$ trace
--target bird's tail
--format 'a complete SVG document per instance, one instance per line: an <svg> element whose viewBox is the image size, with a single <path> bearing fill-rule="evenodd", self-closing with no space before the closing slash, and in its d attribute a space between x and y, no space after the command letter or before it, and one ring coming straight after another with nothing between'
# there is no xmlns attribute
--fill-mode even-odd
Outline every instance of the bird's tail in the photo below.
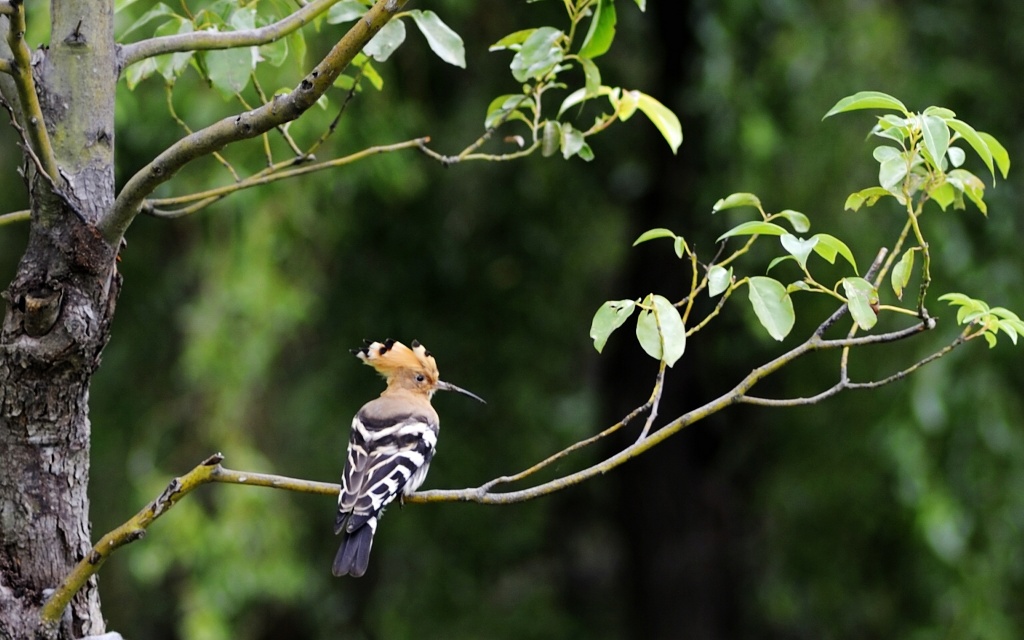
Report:
<svg viewBox="0 0 1024 640"><path fill-rule="evenodd" d="M353 531L344 533L342 542L334 560L332 570L334 576L338 577L348 575L355 577L361 577L366 572L373 540L375 528L368 523Z"/></svg>

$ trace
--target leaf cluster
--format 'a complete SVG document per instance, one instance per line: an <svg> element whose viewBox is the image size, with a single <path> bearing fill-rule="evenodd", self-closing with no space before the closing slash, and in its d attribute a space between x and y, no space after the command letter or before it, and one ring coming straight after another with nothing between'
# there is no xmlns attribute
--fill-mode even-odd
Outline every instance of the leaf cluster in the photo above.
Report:
<svg viewBox="0 0 1024 640"><path fill-rule="evenodd" d="M782 341L794 328L796 313L792 295L798 292L829 296L848 309L854 324L850 331L871 331L882 312L910 315L929 322L926 298L931 278L929 245L920 223L925 203L933 200L942 208L964 209L965 197L986 213L983 181L964 167L967 153L955 143L963 142L977 154L995 180L998 171L1005 178L1011 165L1005 149L991 134L980 132L943 107L931 107L913 114L897 99L881 92L861 92L840 100L824 117L860 109L898 110L900 115L887 114L880 117L870 133L888 142L875 148L872 155L879 164L878 184L849 195L845 208L854 211L891 197L901 205L907 220L874 278L861 277L854 252L846 241L827 233L808 234L812 223L806 214L789 209L769 214L755 194L742 192L731 194L715 203L712 213L735 208L754 208L760 217L742 222L718 236L721 249L716 259L704 265L683 237L666 228L651 229L638 237L634 245L661 238L671 239L676 256L690 263L692 274L690 293L675 304L652 292L643 299L606 301L595 314L589 335L600 353L612 333L639 308L636 335L646 354L671 366L682 356L686 337L704 328L719 312L732 293L745 285L755 318L773 339ZM949 293L938 298L958 307L957 323L965 326L962 340L983 337L994 347L997 333L1003 332L1015 343L1024 326L1017 314L959 293ZM735 264L756 242L777 237L777 254L760 273L738 274ZM827 285L813 276L814 256L834 265L838 259L852 272ZM703 292L720 301L703 319L687 328L695 298ZM801 273L800 279L785 281L767 275L785 261L795 263ZM922 281L916 307L899 305L915 271ZM726 253L728 239L746 239L743 245ZM886 276L894 301L883 300L889 293L879 289Z"/></svg>

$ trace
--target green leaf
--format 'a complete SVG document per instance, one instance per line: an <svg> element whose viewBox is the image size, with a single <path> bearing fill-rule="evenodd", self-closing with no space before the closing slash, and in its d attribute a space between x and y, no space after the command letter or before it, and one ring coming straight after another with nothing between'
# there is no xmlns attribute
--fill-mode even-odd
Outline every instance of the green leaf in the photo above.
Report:
<svg viewBox="0 0 1024 640"><path fill-rule="evenodd" d="M644 93L639 93L637 100L637 108L646 115L664 137L675 155L683 140L683 135L678 117L669 109L656 99Z"/></svg>
<svg viewBox="0 0 1024 640"><path fill-rule="evenodd" d="M712 210L712 213L727 209L743 206L752 206L761 209L761 203L758 197L751 193L738 192L740 193L734 193L724 198L717 201Z"/></svg>
<svg viewBox="0 0 1024 640"><path fill-rule="evenodd" d="M598 0L594 7L594 14L588 31L579 52L580 57L591 59L599 57L608 51L614 38L616 26L616 15L614 0Z"/></svg>
<svg viewBox="0 0 1024 640"><path fill-rule="evenodd" d="M884 188L878 187L869 187L858 192L852 193L847 199L844 205L844 210L848 210L857 211L862 205L873 206L882 196L892 196L893 194Z"/></svg>
<svg viewBox="0 0 1024 640"><path fill-rule="evenodd" d="M242 48L203 52L209 80L215 88L226 98L230 98L243 91L248 84L254 65L252 47L242 47Z"/></svg>
<svg viewBox="0 0 1024 640"><path fill-rule="evenodd" d="M995 179L995 171L992 152L987 143L972 126L967 123L957 119L952 118L945 121L948 126L959 134L964 140L968 142L985 164Z"/></svg>
<svg viewBox="0 0 1024 640"><path fill-rule="evenodd" d="M708 289L709 297L715 297L727 290L730 286L732 282L733 272L732 267L727 269L718 265L713 265L708 272Z"/></svg>
<svg viewBox="0 0 1024 640"><path fill-rule="evenodd" d="M585 145L584 133L573 127L570 123L560 123L561 137L560 142L560 146L563 156L566 160L580 152Z"/></svg>
<svg viewBox="0 0 1024 640"><path fill-rule="evenodd" d="M796 260L802 269L806 269L806 261L809 256L818 242L818 238L814 237L804 240L787 233L780 237L781 244Z"/></svg>
<svg viewBox="0 0 1024 640"><path fill-rule="evenodd" d="M580 61L585 78L585 97L592 97L597 96L601 85L601 79L600 72L596 64L590 58L581 58Z"/></svg>
<svg viewBox="0 0 1024 640"><path fill-rule="evenodd" d="M363 5L357 0L342 0L331 7L327 15L326 20L328 24L337 24L354 21L362 17L367 11L367 7Z"/></svg>
<svg viewBox="0 0 1024 640"><path fill-rule="evenodd" d="M987 206L983 199L985 186L983 181L971 172L961 169L955 169L948 172L946 176L947 181L956 189L960 191L965 195L981 210L983 214L987 215Z"/></svg>
<svg viewBox="0 0 1024 640"><path fill-rule="evenodd" d="M792 329L795 321L795 313L792 301L784 285L775 279L763 276L755 276L748 279L749 298L755 313L759 321L773 338L779 341L783 340Z"/></svg>
<svg viewBox="0 0 1024 640"><path fill-rule="evenodd" d="M638 318L636 333L639 342L647 354L658 360L664 360L669 367L673 366L685 352L686 332L679 311L669 300L659 295L649 295L643 303L648 306L653 306L654 310L642 310Z"/></svg>
<svg viewBox="0 0 1024 640"><path fill-rule="evenodd" d="M906 176L908 171L908 164L905 158L901 155L897 155L880 163L879 174L879 183L883 189L890 190L894 190Z"/></svg>
<svg viewBox="0 0 1024 640"><path fill-rule="evenodd" d="M1010 166L1010 161L1008 153L1004 146L998 140L988 133L979 131L978 134L987 145L1004 179L1007 177Z"/></svg>
<svg viewBox="0 0 1024 640"><path fill-rule="evenodd" d="M765 271L766 274L770 273L774 268L776 266L784 262L788 261L792 261L796 262L798 260L792 255L784 255L782 256L778 256L772 259L767 267Z"/></svg>
<svg viewBox="0 0 1024 640"><path fill-rule="evenodd" d="M947 180L937 186L932 188L928 192L929 197L934 201L945 211L949 205L955 201L956 197L956 193L954 188Z"/></svg>
<svg viewBox="0 0 1024 640"><path fill-rule="evenodd" d="M677 256L682 259L686 253L689 253L689 248L683 237L680 236L675 238L673 245L674 250Z"/></svg>
<svg viewBox="0 0 1024 640"><path fill-rule="evenodd" d="M154 7L147 11L141 16L119 36L122 38L152 21L159 18L167 18L176 17L180 19L185 19L162 2L158 2Z"/></svg>
<svg viewBox="0 0 1024 640"><path fill-rule="evenodd" d="M552 71L563 60L564 54L559 44L564 37L562 32L552 27L542 27L533 31L523 43L511 62L511 69L513 77L520 82L525 82L531 79L540 79Z"/></svg>
<svg viewBox="0 0 1024 640"><path fill-rule="evenodd" d="M741 224L721 235L715 242L719 242L728 237L759 234L764 235L769 235L782 236L788 233L783 227L772 223L761 221L750 221Z"/></svg>
<svg viewBox="0 0 1024 640"><path fill-rule="evenodd" d="M872 155L875 160L880 163L899 157L901 152L897 149L891 146L885 145L881 145L874 148Z"/></svg>
<svg viewBox="0 0 1024 640"><path fill-rule="evenodd" d="M809 219L805 214L792 210L787 209L771 216L770 219L774 219L776 217L782 217L789 221L793 228L798 233L804 233L810 230L810 223Z"/></svg>
<svg viewBox="0 0 1024 640"><path fill-rule="evenodd" d="M964 162L966 158L965 152L959 147L952 146L948 148L947 153L950 163L954 167L960 167Z"/></svg>
<svg viewBox="0 0 1024 640"><path fill-rule="evenodd" d="M670 301L659 295L655 295L653 300L658 316L658 321L660 325L663 350L662 358L669 367L673 366L685 352L686 342L686 331L679 311Z"/></svg>
<svg viewBox="0 0 1024 640"><path fill-rule="evenodd" d="M126 81L128 89L132 90L143 80L157 71L157 62L155 58L147 58L129 67L126 71Z"/></svg>
<svg viewBox="0 0 1024 640"><path fill-rule="evenodd" d="M186 51L163 55L155 57L156 68L168 83L173 83L187 67L195 51ZM193 25L191 21L181 18L166 22L155 30L154 37L188 33L193 32Z"/></svg>
<svg viewBox="0 0 1024 640"><path fill-rule="evenodd" d="M521 94L507 94L496 97L489 105L486 113L484 127L489 129L504 121L515 120L520 120L532 126L532 122L518 109L523 108L533 109L533 99Z"/></svg>
<svg viewBox="0 0 1024 640"><path fill-rule="evenodd" d="M839 100L825 115L823 119L839 113L863 109L889 109L896 110L908 115L908 110L901 101L885 93L874 91L863 91Z"/></svg>
<svg viewBox="0 0 1024 640"><path fill-rule="evenodd" d="M920 119L920 124L925 148L932 159L932 164L938 168L947 151L950 139L950 135L949 128L944 120L936 116L930 115L922 115Z"/></svg>
<svg viewBox="0 0 1024 640"><path fill-rule="evenodd" d="M518 51L529 36L536 31L535 27L514 32L504 37L489 47L489 51L493 52L503 50L514 50Z"/></svg>
<svg viewBox="0 0 1024 640"><path fill-rule="evenodd" d="M671 238L677 238L676 234L670 230L665 228L654 228L642 233L634 242L632 246L636 246L644 242L654 239L670 237Z"/></svg>
<svg viewBox="0 0 1024 640"><path fill-rule="evenodd" d="M643 309L638 316L636 328L636 336L641 346L645 352L653 358L660 361L663 353L660 333L657 326L657 321L652 311L647 309ZM648 295L642 303L646 306L653 306L652 295Z"/></svg>
<svg viewBox="0 0 1024 640"><path fill-rule="evenodd" d="M557 121L549 120L545 122L542 133L541 146L542 157L549 157L553 155L560 149L562 141L561 128L561 124Z"/></svg>
<svg viewBox="0 0 1024 640"><path fill-rule="evenodd" d="M432 51L445 62L461 68L466 68L464 43L460 36L439 18L435 12L428 10L414 10L408 12L427 41Z"/></svg>
<svg viewBox="0 0 1024 640"><path fill-rule="evenodd" d="M830 263L834 264L836 255L841 255L854 269L855 273L859 273L852 253L847 245L837 238L829 234L819 233L814 236L818 241L813 250Z"/></svg>
<svg viewBox="0 0 1024 640"><path fill-rule="evenodd" d="M894 267L890 279L893 290L898 299L902 299L903 290L908 284L913 271L916 248L911 248L906 251Z"/></svg>
<svg viewBox="0 0 1024 640"><path fill-rule="evenodd" d="M947 108L935 106L928 106L923 112L924 115L929 115L938 117L944 119L953 118L957 115L953 111Z"/></svg>
<svg viewBox="0 0 1024 640"><path fill-rule="evenodd" d="M643 12L647 11L646 10L646 0L635 0L635 2L640 10Z"/></svg>
<svg viewBox="0 0 1024 640"><path fill-rule="evenodd" d="M877 323L877 315L871 306L878 303L878 295L873 285L868 281L862 278L843 278L842 284L848 300L848 308L855 322L864 330L869 330Z"/></svg>
<svg viewBox="0 0 1024 640"><path fill-rule="evenodd" d="M609 99L614 105L618 119L623 122L631 118L637 109L641 93L635 90L627 91L621 91L617 90L611 94Z"/></svg>
<svg viewBox="0 0 1024 640"><path fill-rule="evenodd" d="M598 310L593 319L589 335L593 339L595 349L601 353L610 335L626 321L632 314L637 304L632 300L606 301Z"/></svg>
<svg viewBox="0 0 1024 640"><path fill-rule="evenodd" d="M404 22L400 20L390 20L381 29L364 47L363 53L379 62L385 62L390 56L404 41L406 37L406 28Z"/></svg>

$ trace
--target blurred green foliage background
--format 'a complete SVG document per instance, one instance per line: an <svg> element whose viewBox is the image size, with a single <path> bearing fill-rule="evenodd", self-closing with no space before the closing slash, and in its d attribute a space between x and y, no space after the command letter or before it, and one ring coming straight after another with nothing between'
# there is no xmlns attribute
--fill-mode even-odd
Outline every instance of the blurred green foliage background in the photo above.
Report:
<svg viewBox="0 0 1024 640"><path fill-rule="evenodd" d="M604 81L655 95L680 115L686 140L674 157L651 124L637 117L592 140L595 162L535 157L513 163L442 166L414 152L379 156L347 167L237 194L190 218L166 222L142 217L130 229L121 267L125 283L110 344L92 390L94 538L122 522L178 475L219 450L230 467L336 482L352 414L382 386L348 351L364 338L419 339L436 354L444 377L487 398L485 408L455 396L436 398L445 433L425 488L461 488L511 473L616 421L649 395L656 368L625 331L598 357L586 336L591 316L604 299L683 293L688 277L665 242L628 247L645 228L668 226L707 254L729 222L709 215L715 200L734 191L755 191L770 210L793 208L810 214L815 229L845 238L865 265L903 220L890 203L855 213L841 211L846 194L872 183L868 113L820 121L837 99L863 89L886 90L914 109L941 104L994 135L1021 161L1024 4L1009 0L974 3L862 0L650 2L646 14L620 1L617 41L602 63ZM1020 353L1005 340L992 352L973 342L903 383L795 410L736 408L715 416L606 476L546 499L502 508L455 504L394 507L382 522L368 576L357 581L331 578L333 502L321 497L216 485L192 495L104 567L99 582L109 626L132 638L215 640L281 638L1018 638L1024 635L1024 374ZM439 62L415 33L380 71L386 87L357 95L320 159L426 134L441 152L456 152L478 136L489 100L519 89L508 73L509 53L486 53L487 45L518 29L556 22L561 3L445 1L429 3L466 41L469 66L463 71ZM1021 171L988 193L989 219L974 210L931 214L936 293L957 289L1021 312ZM729 388L741 376L779 351L738 298L669 373L662 416L673 417ZM163 80L152 78L118 96L118 184L183 133L166 112ZM938 332L855 357L854 376L877 379L927 354L956 334L952 313L936 305ZM238 109L187 71L172 98L182 118L195 129ZM820 357L772 380L765 395L811 394L835 376L835 357ZM291 85L341 30L328 25L307 35L308 56L261 78L267 90ZM210 159L184 172L157 195L174 195L228 183L229 174ZM26 238L24 226L0 230L1 276L9 279ZM13 152L7 151L0 171L10 210L25 207ZM328 124L344 94L290 130L308 143ZM636 438L633 431L557 467L568 472ZM797 340L830 310L798 303ZM241 166L260 168L260 146L243 144L225 154ZM12 149L13 132L3 128L3 148Z"/></svg>

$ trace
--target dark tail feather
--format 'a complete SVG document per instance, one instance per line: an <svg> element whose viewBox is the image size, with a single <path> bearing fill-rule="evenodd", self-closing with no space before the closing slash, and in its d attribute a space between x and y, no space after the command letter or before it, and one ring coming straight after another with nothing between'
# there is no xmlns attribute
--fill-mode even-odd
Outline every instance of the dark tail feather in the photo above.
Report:
<svg viewBox="0 0 1024 640"><path fill-rule="evenodd" d="M361 577L366 572L373 540L374 530L371 526L365 525L350 533L346 533L334 560L333 567L333 575L337 577L348 575L355 577Z"/></svg>

